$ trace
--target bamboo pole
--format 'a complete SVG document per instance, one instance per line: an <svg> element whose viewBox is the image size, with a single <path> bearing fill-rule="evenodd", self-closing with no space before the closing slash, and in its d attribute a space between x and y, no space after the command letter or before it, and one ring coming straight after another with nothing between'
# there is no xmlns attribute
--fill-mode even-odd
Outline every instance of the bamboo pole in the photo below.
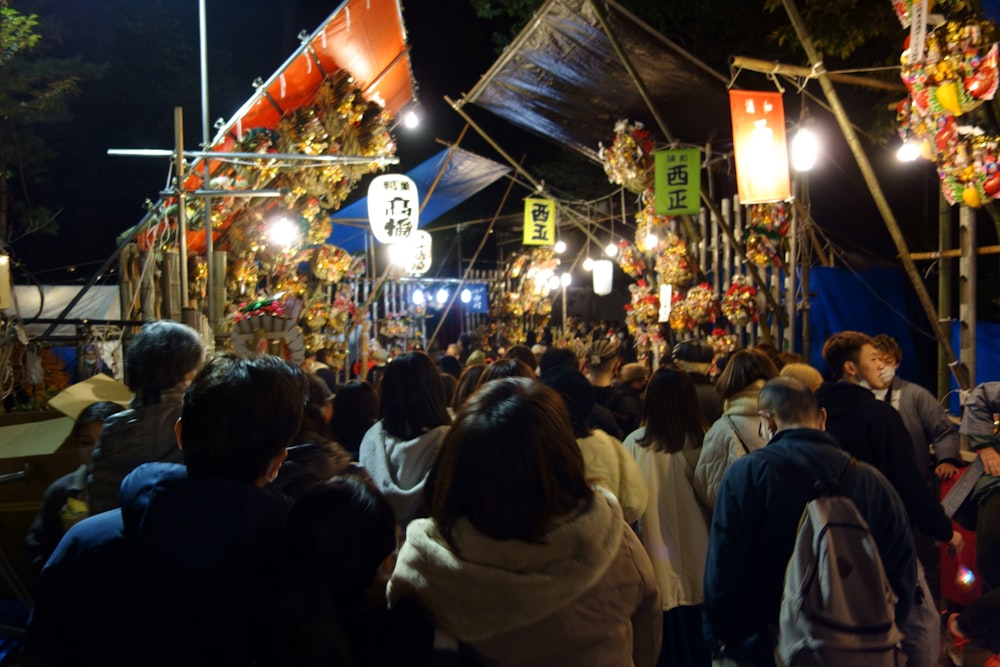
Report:
<svg viewBox="0 0 1000 667"><path fill-rule="evenodd" d="M939 343L946 355L949 367L959 387L964 390L970 389L968 369L961 366L937 317L936 309L910 255L905 239L882 191L873 169L851 125L846 112L823 65L822 59L811 39L793 0L782 0L782 4L816 74L825 95L832 108L846 140L851 149L900 256L901 260Z"/></svg>
<svg viewBox="0 0 1000 667"><path fill-rule="evenodd" d="M802 78L818 78L818 74L811 68L789 65L776 62L733 55L730 59L730 66L760 73L785 75ZM896 92L907 92L905 87L900 83L889 82L873 78L848 74L832 73L827 73L831 80L846 84Z"/></svg>

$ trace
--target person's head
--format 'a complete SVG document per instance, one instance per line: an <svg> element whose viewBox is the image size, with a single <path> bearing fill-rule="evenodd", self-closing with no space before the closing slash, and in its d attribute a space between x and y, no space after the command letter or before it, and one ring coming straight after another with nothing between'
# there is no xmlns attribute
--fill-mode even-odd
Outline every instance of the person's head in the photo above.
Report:
<svg viewBox="0 0 1000 667"><path fill-rule="evenodd" d="M398 438L410 440L433 428L450 423L439 370L429 356L422 352L406 352L396 357L387 367L379 387L380 395L380 415L385 431Z"/></svg>
<svg viewBox="0 0 1000 667"><path fill-rule="evenodd" d="M646 366L637 362L631 362L622 366L619 372L619 382L632 386L636 390L641 392L644 388L648 379L648 372Z"/></svg>
<svg viewBox="0 0 1000 667"><path fill-rule="evenodd" d="M226 354L215 357L196 376L184 394L180 418L175 428L184 461L189 470L209 473L250 484L264 485L275 477L290 443L299 428L307 398L305 377L299 368L277 357L244 358Z"/></svg>
<svg viewBox="0 0 1000 667"><path fill-rule="evenodd" d="M190 381L202 363L205 353L205 347L197 331L186 325L168 320L160 320L146 324L132 340L125 354L125 374L128 387L141 399L155 398L161 392Z"/></svg>
<svg viewBox="0 0 1000 667"><path fill-rule="evenodd" d="M379 399L378 390L370 383L358 380L345 383L338 391L333 402L334 413L330 423L335 439L348 451L357 456L364 434L377 421L379 414Z"/></svg>
<svg viewBox="0 0 1000 667"><path fill-rule="evenodd" d="M823 381L822 374L815 368L809 364L801 363L789 363L782 367L779 376L795 378L810 388L810 390L815 391L819 388Z"/></svg>
<svg viewBox="0 0 1000 667"><path fill-rule="evenodd" d="M644 436L637 442L642 446L669 453L681 451L689 437L699 448L708 427L698 402L697 391L689 374L682 370L669 366L662 366L652 374L646 388L643 405L643 416Z"/></svg>
<svg viewBox="0 0 1000 667"><path fill-rule="evenodd" d="M835 380L866 385L870 388L882 388L881 372L883 365L880 355L874 346L872 338L863 333L855 331L844 331L831 335L823 345L822 356Z"/></svg>
<svg viewBox="0 0 1000 667"><path fill-rule="evenodd" d="M716 389L723 399L729 398L758 381L766 381L778 375L778 371L769 357L754 349L742 349L736 351L729 357L721 374L716 384Z"/></svg>
<svg viewBox="0 0 1000 667"><path fill-rule="evenodd" d="M457 522L464 517L478 531L496 540L514 539L535 542L543 538L557 520L579 509L582 503L593 499L593 493L585 478L583 457L575 438L564 402L555 391L538 382L525 378L504 378L485 385L470 398L445 438L427 481L425 496L428 512L446 539L450 539Z"/></svg>
<svg viewBox="0 0 1000 667"><path fill-rule="evenodd" d="M479 364L471 365L465 367L460 377L452 400L451 407L457 412L463 405L469 396L476 391L481 377L488 367L484 362Z"/></svg>
<svg viewBox="0 0 1000 667"><path fill-rule="evenodd" d="M892 337L886 334L879 334L873 338L873 345L880 354L885 365L898 368L903 358L902 349L898 342Z"/></svg>
<svg viewBox="0 0 1000 667"><path fill-rule="evenodd" d="M774 345L767 343L758 343L753 345L752 349L768 357L779 371L782 366L784 361L782 360L781 353Z"/></svg>
<svg viewBox="0 0 1000 667"><path fill-rule="evenodd" d="M319 420L321 424L328 424L332 418L334 395L325 381L312 373L306 373L307 391L307 402L305 410L311 421Z"/></svg>
<svg viewBox="0 0 1000 667"><path fill-rule="evenodd" d="M713 347L694 339L677 344L672 351L672 357L676 366L688 373L694 373L700 375L707 375L709 371L714 355Z"/></svg>
<svg viewBox="0 0 1000 667"><path fill-rule="evenodd" d="M384 348L378 347L372 353L371 358L377 366L385 366L390 358L389 352Z"/></svg>
<svg viewBox="0 0 1000 667"><path fill-rule="evenodd" d="M123 410L119 404L113 402L103 401L89 404L81 412L74 423L74 427L64 443L70 443L74 446L87 449L92 448L98 440L106 418Z"/></svg>
<svg viewBox="0 0 1000 667"><path fill-rule="evenodd" d="M514 359L522 361L533 371L538 367L538 360L532 349L525 345L518 344L512 346L505 351L503 355L503 359Z"/></svg>
<svg viewBox="0 0 1000 667"><path fill-rule="evenodd" d="M595 400L593 386L585 376L574 368L563 366L558 366L543 373L539 381L557 391L563 399L569 412L575 436L579 438L588 436L592 432L588 424L588 420L592 411Z"/></svg>
<svg viewBox="0 0 1000 667"><path fill-rule="evenodd" d="M448 374L457 380L460 376L463 369L461 362L455 357L447 354L441 354L438 359L438 364L442 373Z"/></svg>
<svg viewBox="0 0 1000 667"><path fill-rule="evenodd" d="M460 343L450 343L446 348L445 354L452 357L456 359L460 358L462 349Z"/></svg>
<svg viewBox="0 0 1000 667"><path fill-rule="evenodd" d="M330 364L330 358L331 354L329 348L322 347L317 349L315 355L316 361L323 364L328 365Z"/></svg>
<svg viewBox="0 0 1000 667"><path fill-rule="evenodd" d="M313 488L301 496L289 512L285 532L285 547L289 565L310 585L322 588L342 613L385 602L385 584L394 567L397 544L396 518L390 504L374 486L355 476L340 476L331 479Z"/></svg>
<svg viewBox="0 0 1000 667"><path fill-rule="evenodd" d="M577 355L574 349L550 347L538 358L538 372L541 374L552 368L559 366L566 366L579 370L579 363Z"/></svg>
<svg viewBox="0 0 1000 667"><path fill-rule="evenodd" d="M617 341L609 338L603 338L593 342L587 350L586 363L589 370L589 380L597 386L605 386L610 384L613 375L619 363L619 347Z"/></svg>
<svg viewBox="0 0 1000 667"><path fill-rule="evenodd" d="M523 377L532 379L536 379L536 375L534 369L518 359L509 358L507 359L501 359L489 365L481 375L477 385L477 389L482 387L486 383L497 379L509 377Z"/></svg>
<svg viewBox="0 0 1000 667"><path fill-rule="evenodd" d="M440 373L440 377L444 394L444 399L446 407L451 405L454 399L455 391L458 385L458 380L455 375L445 372Z"/></svg>
<svg viewBox="0 0 1000 667"><path fill-rule="evenodd" d="M472 351L469 355L466 360L466 367L473 366L486 363L486 354L481 350L476 349Z"/></svg>
<svg viewBox="0 0 1000 667"><path fill-rule="evenodd" d="M825 429L826 411L819 407L813 391L802 382L792 377L779 376L767 382L758 396L758 408L761 420L762 434L767 441L777 432L793 428L808 428L821 430Z"/></svg>

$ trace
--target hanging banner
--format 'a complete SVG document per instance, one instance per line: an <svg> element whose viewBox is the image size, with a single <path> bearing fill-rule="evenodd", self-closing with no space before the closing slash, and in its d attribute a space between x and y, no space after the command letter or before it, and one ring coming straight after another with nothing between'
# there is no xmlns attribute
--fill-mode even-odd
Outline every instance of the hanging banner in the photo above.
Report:
<svg viewBox="0 0 1000 667"><path fill-rule="evenodd" d="M556 217L556 202L552 200L536 198L525 199L524 218L523 245L554 245L555 241Z"/></svg>
<svg viewBox="0 0 1000 667"><path fill-rule="evenodd" d="M654 172L655 214L662 215L697 214L700 210L700 197L701 151L697 149L673 149L654 152Z"/></svg>
<svg viewBox="0 0 1000 667"><path fill-rule="evenodd" d="M416 276L424 275L429 269L431 265L432 249L432 238L429 232L422 230L417 230L410 242L414 246L412 263L408 270L410 274Z"/></svg>
<svg viewBox="0 0 1000 667"><path fill-rule="evenodd" d="M377 241L387 244L397 243L409 239L417 229L418 225L419 202L417 188L413 180L403 174L383 174L374 178L368 189L368 212L372 231Z"/></svg>
<svg viewBox="0 0 1000 667"><path fill-rule="evenodd" d="M592 271L593 290L596 295L604 296L610 294L613 289L613 281L614 265L611 260L603 259L594 261Z"/></svg>
<svg viewBox="0 0 1000 667"><path fill-rule="evenodd" d="M782 201L791 197L782 95L776 92L745 91L729 90L738 192L741 204L749 204Z"/></svg>

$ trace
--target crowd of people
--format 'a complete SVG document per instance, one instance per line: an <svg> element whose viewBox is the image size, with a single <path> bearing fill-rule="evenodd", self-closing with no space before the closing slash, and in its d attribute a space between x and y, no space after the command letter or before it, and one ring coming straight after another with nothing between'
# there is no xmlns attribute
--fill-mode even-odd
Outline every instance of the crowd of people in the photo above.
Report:
<svg viewBox="0 0 1000 667"><path fill-rule="evenodd" d="M892 593L901 654L911 667L934 667L944 651L957 666L969 641L995 654L986 665L1000 666L1000 458L993 418L1000 413L1000 382L977 386L962 422L981 461L981 476L965 505L974 509L983 597L967 610L941 618L929 581L936 581L936 543L960 552L963 540L937 499L934 485L961 472L957 430L928 390L895 376L902 354L893 338L846 331L830 336L823 349L827 378L799 357L759 345L718 358L704 342L684 341L654 368L626 360L614 336L593 335L564 346L518 346L486 352L459 341L434 358L420 350L380 356L372 374L340 385L321 355L310 355L301 369L277 358L218 355L209 360L195 331L166 320L143 327L126 354L126 381L136 395L128 411L103 403L84 410L72 437L88 460L49 490L27 540L41 574L24 646L24 665L625 665L646 666L775 665L783 584L806 503L831 492L850 499L866 521Z"/></svg>

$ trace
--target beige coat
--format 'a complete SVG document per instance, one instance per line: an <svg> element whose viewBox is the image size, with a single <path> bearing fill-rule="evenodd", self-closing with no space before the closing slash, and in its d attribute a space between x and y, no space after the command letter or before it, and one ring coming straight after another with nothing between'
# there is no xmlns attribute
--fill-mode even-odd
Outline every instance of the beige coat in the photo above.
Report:
<svg viewBox="0 0 1000 667"><path fill-rule="evenodd" d="M760 379L726 400L723 415L714 423L705 436L701 453L695 470L694 487L701 501L709 511L713 510L719 485L726 471L733 462L750 451L754 451L766 444L759 434L759 422L757 399L764 382Z"/></svg>
<svg viewBox="0 0 1000 667"><path fill-rule="evenodd" d="M444 540L432 518L412 521L388 589L390 603L414 595L431 616L438 630L473 647L490 665L528 667L557 665L643 667L655 665L662 641L662 612L652 565L634 533L623 520L620 508L613 495L597 486L593 504L550 531L542 543L528 543L516 540L493 540L461 520L453 534L454 547Z"/></svg>
<svg viewBox="0 0 1000 667"><path fill-rule="evenodd" d="M576 439L583 455L586 476L589 483L598 485L612 492L617 498L621 506L625 521L631 523L635 521L642 515L647 503L647 490L640 471L635 460L617 439L600 429L594 429L589 436Z"/></svg>

